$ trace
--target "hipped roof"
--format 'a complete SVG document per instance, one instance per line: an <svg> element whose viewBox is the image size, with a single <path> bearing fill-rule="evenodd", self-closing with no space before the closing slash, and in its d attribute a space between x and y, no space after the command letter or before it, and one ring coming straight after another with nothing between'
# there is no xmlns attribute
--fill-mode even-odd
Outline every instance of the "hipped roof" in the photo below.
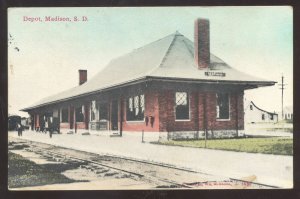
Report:
<svg viewBox="0 0 300 199"><path fill-rule="evenodd" d="M237 83L259 86L268 86L276 84L272 81L268 81L245 74L231 67L222 60L211 53L210 56L210 68L199 70L194 59L194 43L178 32L177 32L156 41L134 50L131 52L115 59L111 60L109 64L102 70L95 75L92 79L81 85L43 99L29 107L22 110L26 111L46 105L68 100L117 86L123 85L132 82L149 78L180 79L204 82ZM206 76L205 71L223 72L227 74L223 77L217 76Z"/></svg>

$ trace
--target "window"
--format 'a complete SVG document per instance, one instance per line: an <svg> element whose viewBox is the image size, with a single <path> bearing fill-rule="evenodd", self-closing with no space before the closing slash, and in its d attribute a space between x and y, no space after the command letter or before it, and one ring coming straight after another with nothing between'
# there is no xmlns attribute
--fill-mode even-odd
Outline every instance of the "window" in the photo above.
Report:
<svg viewBox="0 0 300 199"><path fill-rule="evenodd" d="M229 119L229 94L227 93L217 93L216 97L217 99L216 111L217 113L217 119Z"/></svg>
<svg viewBox="0 0 300 199"><path fill-rule="evenodd" d="M189 104L188 93L186 92L176 92L175 95L176 111L176 120L185 120L189 119Z"/></svg>
<svg viewBox="0 0 300 199"><path fill-rule="evenodd" d="M76 122L84 122L84 106L82 106L77 108L76 109Z"/></svg>
<svg viewBox="0 0 300 199"><path fill-rule="evenodd" d="M61 112L61 122L64 122L62 123L67 122L68 122L68 109L66 108L64 109L62 109Z"/></svg>
<svg viewBox="0 0 300 199"><path fill-rule="evenodd" d="M265 120L265 116L266 115L262 114L262 120Z"/></svg>
<svg viewBox="0 0 300 199"><path fill-rule="evenodd" d="M142 95L132 96L127 99L127 103L126 107L127 107L126 115L127 121L140 121L144 119L145 101L143 93Z"/></svg>
<svg viewBox="0 0 300 199"><path fill-rule="evenodd" d="M273 114L270 115L270 116L271 121L272 120L274 119Z"/></svg>
<svg viewBox="0 0 300 199"><path fill-rule="evenodd" d="M253 106L251 104L250 106L250 110L253 110Z"/></svg>
<svg viewBox="0 0 300 199"><path fill-rule="evenodd" d="M108 105L106 103L103 103L99 104L99 120L108 120Z"/></svg>

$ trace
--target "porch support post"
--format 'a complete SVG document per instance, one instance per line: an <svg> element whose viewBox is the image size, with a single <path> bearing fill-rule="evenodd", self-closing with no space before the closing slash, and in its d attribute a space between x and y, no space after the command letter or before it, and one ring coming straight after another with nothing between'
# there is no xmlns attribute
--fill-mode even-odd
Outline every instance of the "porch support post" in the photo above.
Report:
<svg viewBox="0 0 300 199"><path fill-rule="evenodd" d="M69 104L68 109L68 119L69 125L69 129L72 129L71 122L71 107Z"/></svg>
<svg viewBox="0 0 300 199"><path fill-rule="evenodd" d="M123 123L123 101L122 96L121 94L119 102L120 104L119 108L120 106L120 122L119 120L120 126L120 136L122 137Z"/></svg>
<svg viewBox="0 0 300 199"><path fill-rule="evenodd" d="M203 93L203 122L205 137L205 149L207 144L206 141L207 143L207 115L206 110L207 112L206 103L206 93Z"/></svg>
<svg viewBox="0 0 300 199"><path fill-rule="evenodd" d="M31 127L32 132L34 129L34 115L32 112L30 115Z"/></svg>
<svg viewBox="0 0 300 199"><path fill-rule="evenodd" d="M239 118L238 111L239 111L238 107L238 103L239 93L237 92L235 96L236 98L235 102L236 100L235 106L236 104L235 110L236 108L236 135L238 138L238 127L239 129L238 124L238 116Z"/></svg>
<svg viewBox="0 0 300 199"><path fill-rule="evenodd" d="M75 133L77 133L77 129L76 116L76 107L74 104L73 111L73 118L74 122L73 120L74 129Z"/></svg>
<svg viewBox="0 0 300 199"><path fill-rule="evenodd" d="M195 118L196 134L196 139L199 139L199 93L197 89L195 96L195 110L196 108Z"/></svg>
<svg viewBox="0 0 300 199"><path fill-rule="evenodd" d="M88 130L89 128L90 114L90 105L87 101L84 105L84 115L85 129Z"/></svg>

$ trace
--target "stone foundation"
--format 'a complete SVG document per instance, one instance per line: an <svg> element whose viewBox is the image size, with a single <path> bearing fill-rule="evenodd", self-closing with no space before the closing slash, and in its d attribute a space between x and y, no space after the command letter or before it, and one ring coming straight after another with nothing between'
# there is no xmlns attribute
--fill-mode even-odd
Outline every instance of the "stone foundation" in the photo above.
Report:
<svg viewBox="0 0 300 199"><path fill-rule="evenodd" d="M203 139L205 138L205 134L204 131L198 131L200 132L192 131L175 131L173 132L160 132L159 135L159 140L166 140L170 139L172 140L191 139ZM219 138L231 138L244 136L244 130L239 130L237 135L237 131L235 130L216 130L214 131L211 130L207 131L207 137L208 139Z"/></svg>

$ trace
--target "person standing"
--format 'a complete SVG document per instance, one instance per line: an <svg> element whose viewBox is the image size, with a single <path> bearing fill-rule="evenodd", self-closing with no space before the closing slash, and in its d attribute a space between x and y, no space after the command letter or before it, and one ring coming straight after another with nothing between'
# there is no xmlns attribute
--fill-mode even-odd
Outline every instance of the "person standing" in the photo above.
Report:
<svg viewBox="0 0 300 199"><path fill-rule="evenodd" d="M47 132L49 127L47 119L45 121L45 126L44 131L46 135Z"/></svg>
<svg viewBox="0 0 300 199"><path fill-rule="evenodd" d="M53 128L52 129L53 125L52 116L49 120L48 126L49 130L49 134L50 138L52 138Z"/></svg>
<svg viewBox="0 0 300 199"><path fill-rule="evenodd" d="M17 123L17 128L19 138L21 135L22 137L22 125L19 123Z"/></svg>

